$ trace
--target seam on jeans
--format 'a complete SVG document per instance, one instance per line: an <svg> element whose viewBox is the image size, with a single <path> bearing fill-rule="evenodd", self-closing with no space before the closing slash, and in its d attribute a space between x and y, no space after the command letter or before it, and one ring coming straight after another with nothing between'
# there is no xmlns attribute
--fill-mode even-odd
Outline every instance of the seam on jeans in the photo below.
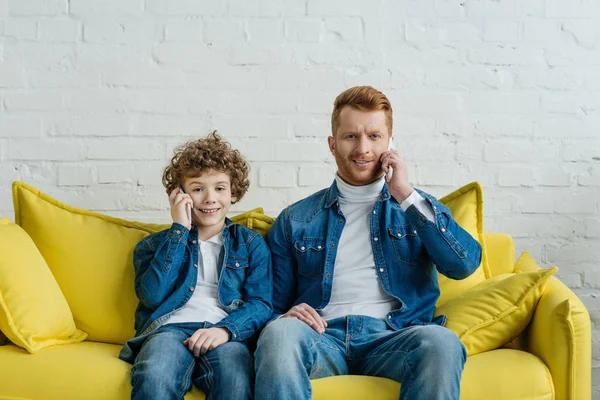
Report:
<svg viewBox="0 0 600 400"><path fill-rule="evenodd" d="M214 385L213 378L213 371L212 367L208 361L206 360L205 356L201 356L198 361L202 363L205 367L206 371L206 380L207 388L208 390L212 390Z"/></svg>
<svg viewBox="0 0 600 400"><path fill-rule="evenodd" d="M357 335L361 333L363 324L363 317L359 317L359 323L357 328L355 332L351 335L349 335L350 340L351 339L354 339Z"/></svg>
<svg viewBox="0 0 600 400"><path fill-rule="evenodd" d="M380 353L371 355L364 357L356 358L353 360L362 360L367 359L384 356L386 355L398 353L402 353L406 355L410 353L401 350L397 350L395 351L387 351L383 353Z"/></svg>
<svg viewBox="0 0 600 400"><path fill-rule="evenodd" d="M179 391L179 398L183 399L185 395L190 387L189 383L191 382L191 376L196 362L192 362L188 368L188 370L184 376L184 379L181 387Z"/></svg>

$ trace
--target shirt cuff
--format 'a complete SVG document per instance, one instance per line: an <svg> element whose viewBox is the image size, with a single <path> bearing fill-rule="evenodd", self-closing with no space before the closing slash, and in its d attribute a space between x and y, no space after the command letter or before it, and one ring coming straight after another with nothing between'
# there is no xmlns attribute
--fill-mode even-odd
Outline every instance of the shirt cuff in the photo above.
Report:
<svg viewBox="0 0 600 400"><path fill-rule="evenodd" d="M413 204L419 212L424 215L427 219L435 224L435 214L430 204L415 190L400 204L402 210L406 212L408 208Z"/></svg>

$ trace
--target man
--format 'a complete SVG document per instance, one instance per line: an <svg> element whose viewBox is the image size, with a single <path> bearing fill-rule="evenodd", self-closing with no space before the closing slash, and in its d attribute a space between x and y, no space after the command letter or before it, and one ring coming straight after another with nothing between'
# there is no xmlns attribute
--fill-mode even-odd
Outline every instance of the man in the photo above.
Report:
<svg viewBox="0 0 600 400"><path fill-rule="evenodd" d="M439 292L437 271L452 279L464 279L474 272L481 260L481 246L454 221L449 210L433 197L410 186L406 167L397 150L388 150L392 136L392 107L384 94L369 86L349 88L335 99L332 117L332 136L328 138L329 147L336 160L338 171L332 186L290 206L279 215L267 237L273 259L273 293L274 319L261 334L255 355L256 378L255 397L262 400L310 399L311 393L310 380L333 375L354 374L385 377L401 382L400 399L459 399L460 382L466 355L465 348L454 333L444 327L445 316L432 317ZM385 177L391 166L393 172L388 183Z"/></svg>

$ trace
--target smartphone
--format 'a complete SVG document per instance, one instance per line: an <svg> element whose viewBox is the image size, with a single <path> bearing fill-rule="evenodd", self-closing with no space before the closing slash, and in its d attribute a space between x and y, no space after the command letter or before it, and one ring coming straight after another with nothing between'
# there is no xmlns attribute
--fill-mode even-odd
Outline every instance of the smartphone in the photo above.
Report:
<svg viewBox="0 0 600 400"><path fill-rule="evenodd" d="M386 174L386 178L385 176L386 182L389 182L391 180L393 173L393 169L390 165L388 168L388 172ZM393 139L394 138L390 137L388 145L388 151L393 149L395 148Z"/></svg>
<svg viewBox="0 0 600 400"><path fill-rule="evenodd" d="M192 220L191 213L191 208L190 204L186 204L186 210L189 223L191 224ZM180 189L181 193L185 194L185 192L181 186L180 185Z"/></svg>

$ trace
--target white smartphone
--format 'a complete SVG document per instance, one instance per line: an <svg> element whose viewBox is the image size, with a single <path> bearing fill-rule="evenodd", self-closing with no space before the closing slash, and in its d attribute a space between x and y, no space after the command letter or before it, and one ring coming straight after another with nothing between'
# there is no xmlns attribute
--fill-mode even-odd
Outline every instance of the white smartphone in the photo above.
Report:
<svg viewBox="0 0 600 400"><path fill-rule="evenodd" d="M386 174L386 178L385 176L386 182L389 182L391 180L393 173L393 169L390 165L388 168L388 172ZM390 137L388 147L388 151L394 149L395 149L394 142L392 137Z"/></svg>
<svg viewBox="0 0 600 400"><path fill-rule="evenodd" d="M186 204L186 210L189 223L191 224L192 220L191 213L191 208L190 204ZM180 189L181 193L185 194L185 190L184 192L183 187L180 186Z"/></svg>

